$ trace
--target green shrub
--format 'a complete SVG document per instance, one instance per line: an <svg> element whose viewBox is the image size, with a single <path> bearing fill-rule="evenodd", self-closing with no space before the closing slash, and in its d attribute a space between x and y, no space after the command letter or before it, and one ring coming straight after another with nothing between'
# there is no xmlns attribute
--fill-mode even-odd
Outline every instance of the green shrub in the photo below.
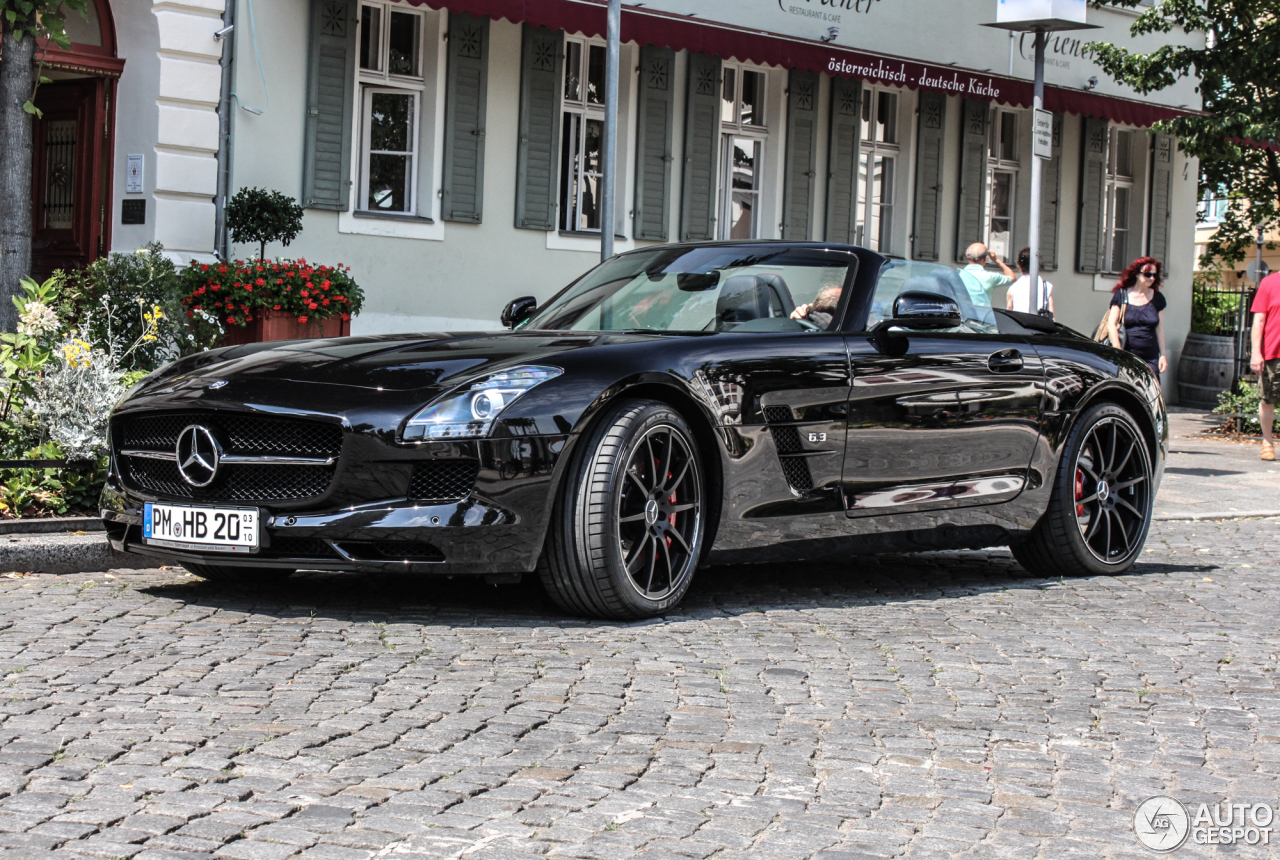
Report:
<svg viewBox="0 0 1280 860"><path fill-rule="evenodd" d="M293 198L276 191L255 188L241 188L227 204L226 213L227 225L235 242L255 242L259 244L259 260L265 259L265 245L269 242L280 241L286 248L302 229L303 209Z"/></svg>
<svg viewBox="0 0 1280 860"><path fill-rule="evenodd" d="M1224 391L1219 393L1219 404L1212 413L1227 416L1221 428L1224 432L1254 435L1261 433L1259 410L1261 399L1260 391L1256 383L1242 380L1238 383L1236 392ZM1280 434L1280 420L1276 420L1273 431Z"/></svg>
<svg viewBox="0 0 1280 860"><path fill-rule="evenodd" d="M1225 335L1234 333L1245 293L1225 288L1220 272L1215 270L1200 270L1193 275L1191 332L1209 335Z"/></svg>
<svg viewBox="0 0 1280 860"><path fill-rule="evenodd" d="M86 269L67 275L59 309L64 329L72 331L95 348L116 356L120 370L154 370L194 348L194 343L182 302L182 286L177 269L157 242L132 254L115 253L91 263Z"/></svg>
<svg viewBox="0 0 1280 860"><path fill-rule="evenodd" d="M96 511L97 501L106 479L107 457L95 459L91 467L83 469L49 468L0 469L0 517L27 517L53 514L92 513ZM50 442L23 452L17 459L64 459L64 452L54 443Z"/></svg>

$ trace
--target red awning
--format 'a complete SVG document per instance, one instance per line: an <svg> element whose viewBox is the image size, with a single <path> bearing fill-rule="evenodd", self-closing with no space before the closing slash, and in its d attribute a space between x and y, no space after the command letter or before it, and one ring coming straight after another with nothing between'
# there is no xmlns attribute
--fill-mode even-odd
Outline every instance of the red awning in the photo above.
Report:
<svg viewBox="0 0 1280 860"><path fill-rule="evenodd" d="M622 41L702 53L723 58L848 77L916 89L920 87L1022 107L1031 107L1033 92L1032 82L944 65L932 65L872 52L853 50L839 46L631 6L622 7ZM603 38L606 28L606 4L600 0L407 0L413 4L484 16ZM1139 127L1194 112L1048 85L1045 91L1045 109L1102 118Z"/></svg>

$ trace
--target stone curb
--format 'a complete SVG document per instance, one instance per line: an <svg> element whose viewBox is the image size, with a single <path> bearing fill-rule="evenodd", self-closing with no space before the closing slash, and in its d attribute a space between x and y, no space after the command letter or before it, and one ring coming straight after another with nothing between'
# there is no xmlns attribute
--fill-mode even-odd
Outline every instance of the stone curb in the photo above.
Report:
<svg viewBox="0 0 1280 860"><path fill-rule="evenodd" d="M152 567L138 556L113 551L103 533L90 534L47 534L0 537L0 572L40 572L52 574L66 574L103 571L120 567Z"/></svg>
<svg viewBox="0 0 1280 860"><path fill-rule="evenodd" d="M1261 511L1238 511L1185 514L1162 514L1153 516L1153 520L1167 522L1216 520L1221 521L1261 518L1280 517L1280 510L1265 510Z"/></svg>
<svg viewBox="0 0 1280 860"><path fill-rule="evenodd" d="M65 533L79 531L105 531L105 526L99 517L86 516L84 517L58 517L0 520L0 535Z"/></svg>

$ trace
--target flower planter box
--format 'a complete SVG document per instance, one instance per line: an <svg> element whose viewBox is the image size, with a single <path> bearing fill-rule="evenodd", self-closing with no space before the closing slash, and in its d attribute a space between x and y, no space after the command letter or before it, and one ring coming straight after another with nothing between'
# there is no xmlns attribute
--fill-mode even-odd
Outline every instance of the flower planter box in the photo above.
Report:
<svg viewBox="0 0 1280 860"><path fill-rule="evenodd" d="M297 316L283 311L267 311L256 314L251 322L244 326L226 325L226 333L222 340L222 345L229 346L266 342L318 338L344 337L350 335L350 320L338 316L321 319L309 319L304 323L300 323Z"/></svg>

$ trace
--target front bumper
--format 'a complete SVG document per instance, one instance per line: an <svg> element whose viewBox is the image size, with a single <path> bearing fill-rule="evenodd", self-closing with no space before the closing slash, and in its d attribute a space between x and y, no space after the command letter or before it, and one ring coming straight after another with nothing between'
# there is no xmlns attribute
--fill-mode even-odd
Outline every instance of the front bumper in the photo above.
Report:
<svg viewBox="0 0 1280 860"><path fill-rule="evenodd" d="M170 563L235 567L447 574L494 574L531 572L535 569L546 530L561 461L573 437L525 437L517 443L492 441L473 443L481 465L473 492L459 501L436 503L394 498L312 510L260 505L262 529L259 552L250 554L189 551L145 544L142 534L144 502L161 501L174 504L218 505L217 500L160 499L125 488L113 470L101 498L101 513L112 548ZM430 443L415 447L424 455Z"/></svg>

